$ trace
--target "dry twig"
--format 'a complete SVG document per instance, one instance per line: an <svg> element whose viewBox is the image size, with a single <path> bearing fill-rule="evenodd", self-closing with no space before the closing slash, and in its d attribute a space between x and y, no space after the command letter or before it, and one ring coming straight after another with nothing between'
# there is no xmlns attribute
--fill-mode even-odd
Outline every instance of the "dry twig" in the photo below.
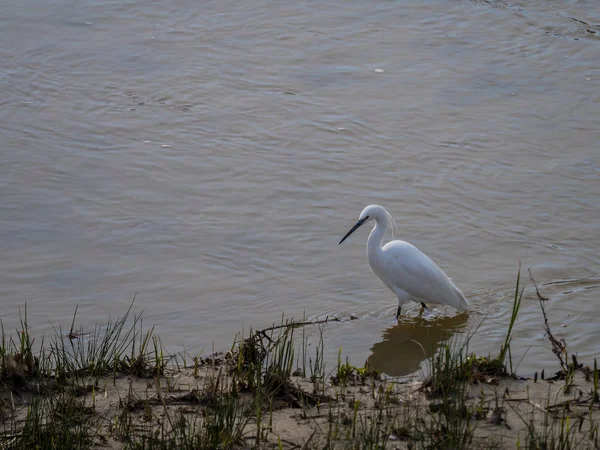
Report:
<svg viewBox="0 0 600 450"><path fill-rule="evenodd" d="M564 340L560 341L553 335L550 329L547 316L544 305L544 301L548 299L544 297L539 293L536 283L530 270L529 271L530 278L536 287L536 291L543 316L544 320L544 328L550 342L552 346L552 352L556 355L559 360L560 365L562 370L566 373L568 368L563 357L566 358L567 354L566 344Z"/></svg>

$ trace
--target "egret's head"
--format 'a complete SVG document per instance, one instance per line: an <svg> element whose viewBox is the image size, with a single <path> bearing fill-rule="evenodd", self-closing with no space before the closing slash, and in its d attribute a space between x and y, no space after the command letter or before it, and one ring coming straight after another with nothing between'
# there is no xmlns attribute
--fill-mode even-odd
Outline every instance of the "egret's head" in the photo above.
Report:
<svg viewBox="0 0 600 450"><path fill-rule="evenodd" d="M342 239L339 244L343 243L349 236L361 226L371 220L375 220L379 222L386 221L385 223L387 224L388 214L386 210L382 207L378 205L369 205L363 209L359 216L359 219L356 223L350 230Z"/></svg>

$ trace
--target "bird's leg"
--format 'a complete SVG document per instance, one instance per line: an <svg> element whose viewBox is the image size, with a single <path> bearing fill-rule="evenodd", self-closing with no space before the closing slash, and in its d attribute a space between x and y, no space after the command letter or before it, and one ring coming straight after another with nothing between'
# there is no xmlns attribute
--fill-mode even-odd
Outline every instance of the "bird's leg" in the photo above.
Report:
<svg viewBox="0 0 600 450"><path fill-rule="evenodd" d="M398 306L396 316L397 319L399 319L401 315L401 311L402 305L406 304L410 299L411 298L409 294L404 291L397 289L399 290L394 290L398 299Z"/></svg>
<svg viewBox="0 0 600 450"><path fill-rule="evenodd" d="M427 305L423 302L421 302L421 306L422 306L420 313L420 315L424 313L425 309L428 309Z"/></svg>

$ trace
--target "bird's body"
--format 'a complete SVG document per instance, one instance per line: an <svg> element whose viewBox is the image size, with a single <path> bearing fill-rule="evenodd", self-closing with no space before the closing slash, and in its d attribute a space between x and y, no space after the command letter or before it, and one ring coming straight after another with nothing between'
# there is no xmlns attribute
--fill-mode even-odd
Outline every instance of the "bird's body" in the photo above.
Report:
<svg viewBox="0 0 600 450"><path fill-rule="evenodd" d="M424 307L426 303L436 303L451 306L460 311L469 309L470 305L466 298L439 266L412 244L399 240L393 240L382 246L384 236L390 224L391 217L385 209L378 205L369 205L362 211L358 222L342 240L340 244L353 232L363 224L370 220L375 220L375 225L369 236L367 244L367 256L370 267L375 274L398 298L398 317L402 306L410 301L421 303Z"/></svg>

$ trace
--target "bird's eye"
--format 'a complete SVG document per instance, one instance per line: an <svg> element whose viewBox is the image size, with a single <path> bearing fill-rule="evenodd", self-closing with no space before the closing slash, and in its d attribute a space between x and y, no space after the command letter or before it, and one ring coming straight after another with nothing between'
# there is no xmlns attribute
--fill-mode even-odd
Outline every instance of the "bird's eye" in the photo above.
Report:
<svg viewBox="0 0 600 450"><path fill-rule="evenodd" d="M367 216L364 218L368 220L370 217L371 216Z"/></svg>

